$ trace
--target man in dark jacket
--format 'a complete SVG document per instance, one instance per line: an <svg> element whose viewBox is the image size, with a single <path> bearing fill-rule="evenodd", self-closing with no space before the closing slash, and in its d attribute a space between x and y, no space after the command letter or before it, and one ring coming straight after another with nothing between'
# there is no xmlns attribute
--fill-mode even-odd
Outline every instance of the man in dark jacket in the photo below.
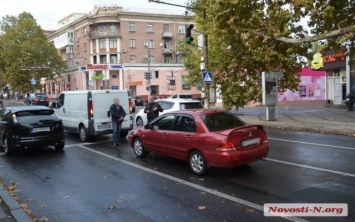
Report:
<svg viewBox="0 0 355 222"><path fill-rule="evenodd" d="M155 99L152 95L149 99L149 103L146 106L144 110L144 113L147 113L147 117L148 123L149 123L159 116L159 112L162 112L163 110L161 106L153 100L155 100Z"/></svg>
<svg viewBox="0 0 355 222"><path fill-rule="evenodd" d="M110 109L112 124L113 131L112 135L113 145L115 147L121 143L119 143L120 135L121 125L125 117L126 113L122 106L119 103L119 99L115 97L114 102L110 107Z"/></svg>

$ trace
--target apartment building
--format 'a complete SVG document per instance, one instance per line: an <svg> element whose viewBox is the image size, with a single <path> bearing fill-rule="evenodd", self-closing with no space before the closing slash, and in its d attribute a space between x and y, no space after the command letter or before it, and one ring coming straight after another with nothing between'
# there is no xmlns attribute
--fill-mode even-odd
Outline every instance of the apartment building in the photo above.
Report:
<svg viewBox="0 0 355 222"><path fill-rule="evenodd" d="M178 93L187 93L199 96L200 92L195 86L191 86L186 82L188 73L184 68L182 55L178 51L179 41L183 41L185 37L185 26L194 23L193 18L187 15L171 15L134 12L127 12L116 5L95 6L93 11L87 14L79 13L74 13L60 20L60 28L47 38L55 45L62 58L66 61L68 68L56 81L42 81L44 91L52 98L56 97L61 91L93 89L126 89L131 91L132 96L141 95L148 95L148 82L144 77L148 70L151 74L150 85L152 95L168 95Z"/></svg>

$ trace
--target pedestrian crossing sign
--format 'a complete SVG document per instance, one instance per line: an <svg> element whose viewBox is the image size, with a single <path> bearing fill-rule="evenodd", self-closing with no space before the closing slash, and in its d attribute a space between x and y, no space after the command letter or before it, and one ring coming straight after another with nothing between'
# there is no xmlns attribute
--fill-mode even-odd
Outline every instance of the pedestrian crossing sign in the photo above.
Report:
<svg viewBox="0 0 355 222"><path fill-rule="evenodd" d="M212 72L205 72L201 73L203 74L203 82L206 83L212 83L213 79L213 77Z"/></svg>

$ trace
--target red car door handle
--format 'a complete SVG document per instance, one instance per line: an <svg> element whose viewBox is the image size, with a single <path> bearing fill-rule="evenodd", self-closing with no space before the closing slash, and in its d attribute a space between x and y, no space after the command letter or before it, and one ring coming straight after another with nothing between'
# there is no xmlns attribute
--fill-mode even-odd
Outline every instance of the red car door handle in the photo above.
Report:
<svg viewBox="0 0 355 222"><path fill-rule="evenodd" d="M191 135L186 135L185 138L190 139L191 139Z"/></svg>

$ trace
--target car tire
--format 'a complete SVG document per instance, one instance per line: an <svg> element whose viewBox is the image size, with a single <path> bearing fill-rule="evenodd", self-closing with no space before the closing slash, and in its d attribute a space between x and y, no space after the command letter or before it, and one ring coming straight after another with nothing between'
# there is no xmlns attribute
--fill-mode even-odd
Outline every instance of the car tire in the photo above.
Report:
<svg viewBox="0 0 355 222"><path fill-rule="evenodd" d="M10 155L11 155L13 151L12 149L12 145L10 144L9 143L6 135L3 142L3 147L5 155L9 156Z"/></svg>
<svg viewBox="0 0 355 222"><path fill-rule="evenodd" d="M120 138L122 139L126 137L127 137L128 133L128 131L123 131L125 132L120 132Z"/></svg>
<svg viewBox="0 0 355 222"><path fill-rule="evenodd" d="M65 147L65 143L63 142L58 142L60 143L56 143L54 146L55 150L59 152L62 151L63 151L64 147Z"/></svg>
<svg viewBox="0 0 355 222"><path fill-rule="evenodd" d="M191 153L189 157L189 164L192 171L194 173L198 175L202 175L206 174L207 170L208 170L208 166L205 158L203 154L199 151L196 150L192 152Z"/></svg>
<svg viewBox="0 0 355 222"><path fill-rule="evenodd" d="M139 138L135 138L133 141L133 148L134 152L137 157L142 157L146 156L149 152L145 150L142 142Z"/></svg>
<svg viewBox="0 0 355 222"><path fill-rule="evenodd" d="M136 122L136 126L139 127L143 126L144 124L143 119L141 117L137 117Z"/></svg>
<svg viewBox="0 0 355 222"><path fill-rule="evenodd" d="M89 141L90 138L88 134L87 130L84 125L81 125L79 128L79 135L80 139L82 142L86 142Z"/></svg>

